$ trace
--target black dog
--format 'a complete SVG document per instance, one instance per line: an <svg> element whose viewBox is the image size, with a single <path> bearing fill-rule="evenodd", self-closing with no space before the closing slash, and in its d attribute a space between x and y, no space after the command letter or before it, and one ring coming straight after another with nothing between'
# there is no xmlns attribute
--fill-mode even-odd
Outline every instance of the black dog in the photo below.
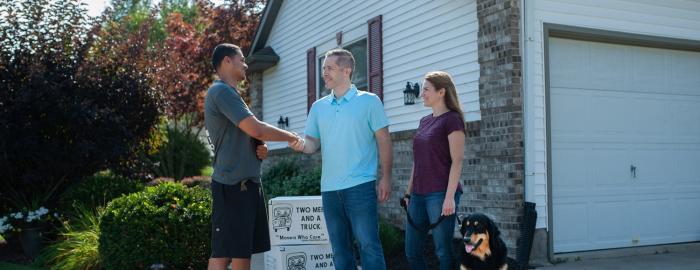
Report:
<svg viewBox="0 0 700 270"><path fill-rule="evenodd" d="M507 248L504 242L500 237L500 232L493 221L485 215L476 213L468 216L460 221L460 230L463 240L464 247L461 251L460 266L460 270L507 270L510 266L512 270L517 268L514 264L514 260L507 257Z"/></svg>

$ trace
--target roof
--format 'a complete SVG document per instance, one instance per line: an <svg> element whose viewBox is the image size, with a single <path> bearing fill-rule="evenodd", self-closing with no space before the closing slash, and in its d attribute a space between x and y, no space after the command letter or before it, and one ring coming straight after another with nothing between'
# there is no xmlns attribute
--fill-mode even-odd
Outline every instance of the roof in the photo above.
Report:
<svg viewBox="0 0 700 270"><path fill-rule="evenodd" d="M247 58L248 70L250 72L257 72L262 71L274 65L279 61L279 57L270 46L265 46L270 33L280 9L283 0L269 0L263 11L262 17L257 29Z"/></svg>

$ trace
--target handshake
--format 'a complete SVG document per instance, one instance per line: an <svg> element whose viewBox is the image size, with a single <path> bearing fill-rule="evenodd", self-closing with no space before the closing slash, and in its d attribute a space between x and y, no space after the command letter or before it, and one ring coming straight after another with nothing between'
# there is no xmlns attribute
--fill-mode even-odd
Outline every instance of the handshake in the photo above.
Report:
<svg viewBox="0 0 700 270"><path fill-rule="evenodd" d="M288 147L298 152L303 152L306 143L304 139L300 136L298 134L294 133L294 136L297 138L293 141L288 142Z"/></svg>

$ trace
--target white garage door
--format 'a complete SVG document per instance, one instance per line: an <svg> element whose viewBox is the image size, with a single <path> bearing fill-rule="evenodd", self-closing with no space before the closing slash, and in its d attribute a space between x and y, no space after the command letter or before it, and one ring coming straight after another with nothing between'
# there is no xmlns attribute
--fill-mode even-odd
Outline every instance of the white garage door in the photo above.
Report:
<svg viewBox="0 0 700 270"><path fill-rule="evenodd" d="M700 52L695 52L550 38L549 55L551 131L552 201L554 252L565 252L695 241L700 241Z"/></svg>

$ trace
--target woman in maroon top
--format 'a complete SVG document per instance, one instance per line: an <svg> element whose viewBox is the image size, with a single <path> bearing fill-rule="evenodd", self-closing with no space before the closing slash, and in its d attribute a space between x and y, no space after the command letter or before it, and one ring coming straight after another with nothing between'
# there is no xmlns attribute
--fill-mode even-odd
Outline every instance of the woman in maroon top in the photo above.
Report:
<svg viewBox="0 0 700 270"><path fill-rule="evenodd" d="M463 114L454 83L451 77L448 73L440 71L426 73L421 96L425 106L432 108L432 113L422 118L413 141L414 164L405 199L408 205L408 213L406 231L405 250L411 269L426 269L426 265L423 255L423 244L429 230L432 229L433 240L440 263L440 269L453 269L452 242L456 219L454 214L462 192L459 180L461 174L465 137L465 128Z"/></svg>

